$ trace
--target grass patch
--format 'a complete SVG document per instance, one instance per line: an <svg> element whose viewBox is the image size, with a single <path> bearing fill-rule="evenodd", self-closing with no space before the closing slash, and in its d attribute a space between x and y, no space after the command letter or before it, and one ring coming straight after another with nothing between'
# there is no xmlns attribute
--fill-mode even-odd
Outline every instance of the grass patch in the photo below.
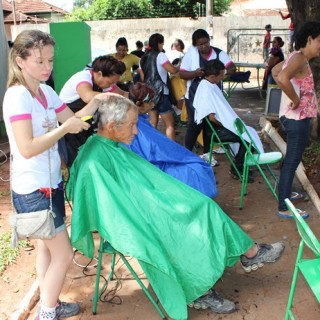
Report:
<svg viewBox="0 0 320 320"><path fill-rule="evenodd" d="M0 191L0 199L1 197L5 197L9 195L10 195L10 190L6 190L4 191Z"/></svg>
<svg viewBox="0 0 320 320"><path fill-rule="evenodd" d="M26 241L19 241L19 246L15 248L12 248L10 244L11 242L11 232L5 232L0 235L0 276L4 272L7 266L12 264L15 263L16 259L19 255L19 248L22 247L26 247L28 242Z"/></svg>
<svg viewBox="0 0 320 320"><path fill-rule="evenodd" d="M307 171L307 174L311 176L320 176L320 140L315 140L307 147L303 155L303 163Z"/></svg>

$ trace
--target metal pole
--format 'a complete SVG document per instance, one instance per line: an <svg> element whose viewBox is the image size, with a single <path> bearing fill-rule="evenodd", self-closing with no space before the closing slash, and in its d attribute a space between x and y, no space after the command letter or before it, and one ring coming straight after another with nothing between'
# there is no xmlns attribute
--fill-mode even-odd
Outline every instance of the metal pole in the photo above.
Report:
<svg viewBox="0 0 320 320"><path fill-rule="evenodd" d="M12 7L13 13L13 17L14 25L16 25L16 15L15 4L15 0L11 0Z"/></svg>
<svg viewBox="0 0 320 320"><path fill-rule="evenodd" d="M209 35L211 40L213 39L213 4L214 0L206 0L206 29Z"/></svg>

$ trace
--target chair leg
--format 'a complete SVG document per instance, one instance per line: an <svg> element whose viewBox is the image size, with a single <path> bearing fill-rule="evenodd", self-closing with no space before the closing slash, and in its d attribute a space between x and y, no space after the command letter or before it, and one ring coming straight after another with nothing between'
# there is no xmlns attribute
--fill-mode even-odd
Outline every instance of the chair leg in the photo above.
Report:
<svg viewBox="0 0 320 320"><path fill-rule="evenodd" d="M123 255L119 253L122 260L135 279L138 283L143 291L146 295L149 300L153 305L157 312L158 312L162 319L166 319L166 318L162 311L151 295L150 293L145 286L136 273L131 266L127 260Z"/></svg>
<svg viewBox="0 0 320 320"><path fill-rule="evenodd" d="M247 194L247 190L248 178L249 167L244 163L243 174L242 178L241 189L240 204L239 209L242 209L243 207L243 197Z"/></svg>
<svg viewBox="0 0 320 320"><path fill-rule="evenodd" d="M258 169L261 175L264 179L266 183L276 200L278 201L278 196L275 191L275 190L270 183L268 178L266 176L263 170L260 165L256 165L256 166ZM269 172L270 172L269 170L271 170L269 166L267 166Z"/></svg>
<svg viewBox="0 0 320 320"><path fill-rule="evenodd" d="M93 315L96 315L97 307L97 303L99 299L99 290L100 278L102 262L103 252L103 248L104 242L102 238L101 237L100 242L98 254L98 258L97 271L95 285L93 301L93 305L92 310Z"/></svg>
<svg viewBox="0 0 320 320"><path fill-rule="evenodd" d="M212 134L211 136L210 142L209 155L209 164L211 165L213 154L212 154L214 143L214 138Z"/></svg>
<svg viewBox="0 0 320 320"><path fill-rule="evenodd" d="M293 275L291 287L288 299L287 307L286 308L286 312L284 320L293 319L295 319L293 314L291 310L293 302L296 286L298 275L299 269L298 265L300 260L301 260L304 245L303 240L300 243L298 250L295 266Z"/></svg>
<svg viewBox="0 0 320 320"><path fill-rule="evenodd" d="M224 150L226 155L228 158L231 164L231 165L235 171L237 175L239 178L240 182L242 182L242 176L237 167L233 159L234 157L233 155L232 157L230 150L229 152L229 147L223 147Z"/></svg>

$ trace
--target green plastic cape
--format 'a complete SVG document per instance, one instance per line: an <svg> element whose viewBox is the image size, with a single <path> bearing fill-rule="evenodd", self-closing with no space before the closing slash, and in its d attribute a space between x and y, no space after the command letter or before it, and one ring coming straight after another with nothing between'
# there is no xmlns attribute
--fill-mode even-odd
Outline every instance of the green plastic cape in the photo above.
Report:
<svg viewBox="0 0 320 320"><path fill-rule="evenodd" d="M165 173L121 145L103 137L96 135L90 138L81 149L72 167L67 189L69 197L73 202L72 225L71 239L73 246L87 256L92 258L95 252L92 231L97 230L102 237L108 240L115 249L138 260L166 312L173 319L187 319L187 305L206 292L222 275L226 266L232 266L238 261L239 257L253 245L253 241L230 219L214 201Z"/></svg>

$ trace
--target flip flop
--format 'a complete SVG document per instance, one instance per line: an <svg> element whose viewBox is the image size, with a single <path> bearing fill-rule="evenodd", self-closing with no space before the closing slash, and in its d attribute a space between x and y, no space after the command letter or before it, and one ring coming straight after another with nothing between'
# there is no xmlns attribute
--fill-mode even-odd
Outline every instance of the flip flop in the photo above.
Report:
<svg viewBox="0 0 320 320"><path fill-rule="evenodd" d="M280 212L278 212L277 215L279 217L289 219L293 219L293 215L291 213L289 214L284 214ZM307 219L309 217L309 213L308 213L305 211L299 210L301 209L295 209L299 212L300 216L304 219Z"/></svg>
<svg viewBox="0 0 320 320"><path fill-rule="evenodd" d="M304 199L305 196L303 194L296 192L291 192L291 195L290 200L292 201L296 201Z"/></svg>

